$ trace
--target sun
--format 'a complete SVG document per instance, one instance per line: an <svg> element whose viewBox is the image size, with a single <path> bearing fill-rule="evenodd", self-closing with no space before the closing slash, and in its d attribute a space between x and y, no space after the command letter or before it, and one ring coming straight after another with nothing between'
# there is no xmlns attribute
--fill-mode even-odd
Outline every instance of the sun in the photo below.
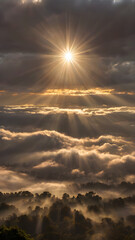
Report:
<svg viewBox="0 0 135 240"><path fill-rule="evenodd" d="M66 51L64 54L64 60L69 63L73 61L73 53L70 51Z"/></svg>

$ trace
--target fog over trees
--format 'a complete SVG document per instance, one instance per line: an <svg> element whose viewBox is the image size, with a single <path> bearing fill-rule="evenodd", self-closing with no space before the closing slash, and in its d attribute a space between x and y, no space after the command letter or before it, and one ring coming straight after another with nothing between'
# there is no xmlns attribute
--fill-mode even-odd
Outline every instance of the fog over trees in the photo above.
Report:
<svg viewBox="0 0 135 240"><path fill-rule="evenodd" d="M49 240L82 240L86 239L103 240L107 239L112 240L135 240L135 215L132 215L132 210L135 206L135 194L131 197L109 199L103 198L92 191L85 194L80 193L75 196L71 196L65 192L61 199L48 192L44 192L40 194L33 194L27 191L22 192L8 193L0 193L0 222L1 226L5 225L7 227L0 227L0 236L5 236L0 239L7 240L6 236L9 234L8 240L17 239L22 239ZM16 237L16 235L23 232L17 228L21 229L27 233L22 238ZM11 237L15 234L14 238ZM14 226L18 227L14 228Z"/></svg>

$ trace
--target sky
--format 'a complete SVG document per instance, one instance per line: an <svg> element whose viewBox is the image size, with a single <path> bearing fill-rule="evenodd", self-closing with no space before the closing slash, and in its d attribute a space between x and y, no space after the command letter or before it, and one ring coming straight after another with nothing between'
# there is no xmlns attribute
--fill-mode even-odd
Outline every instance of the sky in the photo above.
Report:
<svg viewBox="0 0 135 240"><path fill-rule="evenodd" d="M47 190L59 195L66 191L72 194L79 188L84 192L89 183L94 183L95 189L98 182L102 185L102 194L108 184L111 192L115 184L117 195L122 194L120 188L122 181L130 184L125 186L125 193L135 181L135 58L135 1L131 0L116 1L108 0L43 0L39 1L25 0L0 0L0 191L12 191L29 190L33 192L40 192ZM72 61L67 61L64 55L69 51L72 55Z"/></svg>

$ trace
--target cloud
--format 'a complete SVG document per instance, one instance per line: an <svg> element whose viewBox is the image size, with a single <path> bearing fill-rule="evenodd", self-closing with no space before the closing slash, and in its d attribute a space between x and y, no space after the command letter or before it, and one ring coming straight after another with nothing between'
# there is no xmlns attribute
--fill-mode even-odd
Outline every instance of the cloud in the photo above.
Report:
<svg viewBox="0 0 135 240"><path fill-rule="evenodd" d="M0 25L1 23L0 33L1 37L0 42L0 73L1 77L0 82L0 89L10 92L18 93L39 92L48 88L53 87L61 88L66 87L73 88L82 87L84 82L89 88L96 87L112 88L119 92L135 92L134 75L134 52L135 30L134 26L135 22L134 9L135 1L122 1L118 4L114 4L114 1L110 0L106 1L94 0L90 1L68 0L52 0L47 1L43 0L36 3L30 1L24 4L16 0L1 0L0 13ZM52 68L49 68L53 61L50 62L50 56L56 54L57 43L61 43L63 38L63 45L65 42L65 38L67 21L71 27L71 37L77 37L77 43L81 42L82 46L86 45L84 50L90 50L90 54L86 54L86 58L90 60L85 64L81 61L82 72L88 72L81 77L77 76L77 81L67 82L53 80L57 73L59 78L60 67L56 74L50 74ZM124 97L130 102L129 95ZM10 98L14 101L14 95ZM6 98L1 100L5 103ZM29 95L27 100L32 98ZM67 19L68 13L70 17Z"/></svg>
<svg viewBox="0 0 135 240"><path fill-rule="evenodd" d="M125 138L112 136L112 135L99 136L98 138L75 138L56 131L44 130L29 132L15 132L2 128L0 131L0 137L1 147L0 154L1 158L0 163L1 167L5 167L11 171L14 171L18 174L26 174L30 178L32 178L33 186L37 181L42 183L46 181L51 182L60 181L70 183L75 182L102 181L105 183L114 181L119 182L126 180L128 176L132 178L135 174L134 169L134 145L132 141Z"/></svg>
<svg viewBox="0 0 135 240"><path fill-rule="evenodd" d="M9 169L4 167L0 167L0 186L1 190L5 192L6 191L14 191L19 190L23 188L27 188L31 182L32 181L30 177L27 174L23 173L18 173L13 170L9 170Z"/></svg>
<svg viewBox="0 0 135 240"><path fill-rule="evenodd" d="M100 137L100 135L109 135L120 136L128 138L134 138L134 127L135 129L134 120L134 107L111 107L91 108L86 108L82 107L72 108L49 107L27 106L12 106L7 107L1 107L0 118L0 122L1 126L6 126L4 127L13 131L24 132L38 131L46 129L47 130L54 130L61 133L64 133L73 137L92 137L90 138ZM42 133L40 137L42 138ZM41 141L41 146L43 144Z"/></svg>
<svg viewBox="0 0 135 240"><path fill-rule="evenodd" d="M119 183L123 181L134 181L134 150L135 110L134 106L135 96L135 84L134 80L135 70L134 52L135 28L134 1L122 1L116 4L110 0L94 0L90 1L78 0L44 0L37 2L33 1L1 0L0 9L0 102L0 164L1 170L10 177L13 187L9 183L8 179L4 178L2 189L6 189L7 184L12 190L27 186L26 179L32 189L41 189L39 185L43 186L47 184L63 184L64 189L70 184L93 182L101 182L106 185L115 181ZM91 50L85 54L85 65L82 57L80 63L81 75L73 80L71 75L68 81L59 78L59 72L57 68L57 78L53 71L51 55L57 55L57 50L65 45L66 41L65 33L67 24L70 24L71 38L76 39L77 46L83 46L83 51ZM36 106L32 105L20 106L19 104L36 104L41 105L45 102L46 106ZM8 106L10 102L19 106ZM51 69L53 73L53 78L50 74Z"/></svg>
<svg viewBox="0 0 135 240"><path fill-rule="evenodd" d="M134 35L134 12L133 10L135 2L131 1L123 2L119 5L115 4L112 0L106 1L83 1L73 0L75 1L64 0L64 2L61 0L51 0L47 1L43 0L37 4L34 4L32 1L27 4L21 4L21 1L14 0L6 1L2 0L0 9L1 15L1 23L2 27L1 30L2 34L1 43L1 47L2 51L4 50L19 51L41 51L42 45L35 44L35 38L32 42L33 36L31 31L29 32L30 27L32 29L43 22L46 24L46 19L50 19L51 22L54 23L55 15L60 18L62 18L64 13L69 12L72 17L72 25L75 27L79 17L82 27L84 27L85 32L87 32L92 35L96 34L95 31L99 34L95 41L98 46L100 44L102 51L107 54L111 53L119 52L123 55L126 51L126 47L123 40L129 38ZM111 42L113 50L109 45ZM128 26L124 29L123 26ZM115 42L117 39L117 43Z"/></svg>

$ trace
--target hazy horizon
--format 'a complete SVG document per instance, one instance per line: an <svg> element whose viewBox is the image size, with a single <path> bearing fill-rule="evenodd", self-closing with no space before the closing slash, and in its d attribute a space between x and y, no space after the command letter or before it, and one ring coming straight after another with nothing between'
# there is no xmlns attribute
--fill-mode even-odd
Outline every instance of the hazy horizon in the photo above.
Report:
<svg viewBox="0 0 135 240"><path fill-rule="evenodd" d="M37 239L41 240L64 239L46 235L42 238L38 237L41 232L41 222L50 221L50 226L66 239L87 240L102 240L107 239L112 240L133 240L135 232L135 140L135 0L18 0L0 0L0 7L0 193L0 222L10 226L13 218L13 225L17 224ZM23 214L27 214L29 227L35 215L37 233L20 223ZM74 221L86 226L78 236L74 228ZM113 228L127 229L126 226L130 226L128 230L112 231ZM65 233L60 230L61 226L65 226ZM101 226L105 226L105 234L111 235L104 235ZM120 231L125 232L123 236L118 235ZM117 238L110 236L117 232ZM1 220L4 215L6 220ZM12 215L16 212L17 216Z"/></svg>

